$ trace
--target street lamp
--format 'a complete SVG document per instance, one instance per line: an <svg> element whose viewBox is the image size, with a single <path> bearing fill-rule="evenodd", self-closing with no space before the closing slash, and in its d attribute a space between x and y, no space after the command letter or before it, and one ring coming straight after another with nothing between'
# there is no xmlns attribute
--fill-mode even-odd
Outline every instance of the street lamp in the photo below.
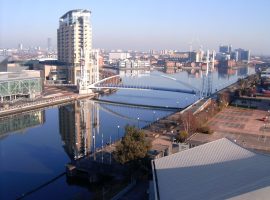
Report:
<svg viewBox="0 0 270 200"><path fill-rule="evenodd" d="M118 135L117 136L119 140L119 130L120 126L118 124L117 129L118 127Z"/></svg>
<svg viewBox="0 0 270 200"><path fill-rule="evenodd" d="M137 125L139 129L139 118L140 120L139 116L137 119L138 121L138 125Z"/></svg>
<svg viewBox="0 0 270 200"><path fill-rule="evenodd" d="M155 113L157 112L153 111L153 121L152 119L153 123L155 119Z"/></svg>

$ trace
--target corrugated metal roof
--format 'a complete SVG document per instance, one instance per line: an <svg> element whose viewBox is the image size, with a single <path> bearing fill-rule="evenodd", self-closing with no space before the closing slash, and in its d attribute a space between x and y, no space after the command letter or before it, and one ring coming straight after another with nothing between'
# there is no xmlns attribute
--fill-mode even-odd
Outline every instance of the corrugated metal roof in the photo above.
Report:
<svg viewBox="0 0 270 200"><path fill-rule="evenodd" d="M197 147L155 160L155 168L158 188L160 199L172 200L175 199L218 199L237 198L237 196L252 192L253 198L256 190L256 195L261 197L258 188L259 189L270 186L270 158L268 155L258 154L250 151L239 146L233 142L225 138L224 138Z"/></svg>

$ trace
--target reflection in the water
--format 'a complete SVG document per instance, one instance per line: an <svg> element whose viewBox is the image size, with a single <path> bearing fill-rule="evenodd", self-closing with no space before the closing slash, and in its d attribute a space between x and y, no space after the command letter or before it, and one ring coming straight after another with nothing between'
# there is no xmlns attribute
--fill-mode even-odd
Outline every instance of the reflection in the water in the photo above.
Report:
<svg viewBox="0 0 270 200"><path fill-rule="evenodd" d="M245 75L249 74L249 68L247 67L241 67L237 69L237 75L240 76L247 76Z"/></svg>
<svg viewBox="0 0 270 200"><path fill-rule="evenodd" d="M150 70L140 69L135 69L129 70L131 69L124 70L126 69L123 69L119 70L119 75L121 76L134 77L149 76L150 74Z"/></svg>
<svg viewBox="0 0 270 200"><path fill-rule="evenodd" d="M70 158L75 160L85 156L90 153L92 149L95 145L95 136L99 131L99 117L98 108L94 104L94 102L86 100L80 100L82 101L77 101L73 104L65 106L59 107L59 122L60 132L65 149Z"/></svg>
<svg viewBox="0 0 270 200"><path fill-rule="evenodd" d="M18 132L22 131L21 132L28 128L37 126L43 124L45 121L45 117L44 110L37 110L39 111L28 112L30 113L25 113L13 116L6 118L1 119L0 122L0 139L6 136L10 133Z"/></svg>
<svg viewBox="0 0 270 200"><path fill-rule="evenodd" d="M243 77L248 75L249 73L248 67L239 67L235 68L225 67L218 67L218 74L219 78L229 78L231 76L237 75L239 77Z"/></svg>

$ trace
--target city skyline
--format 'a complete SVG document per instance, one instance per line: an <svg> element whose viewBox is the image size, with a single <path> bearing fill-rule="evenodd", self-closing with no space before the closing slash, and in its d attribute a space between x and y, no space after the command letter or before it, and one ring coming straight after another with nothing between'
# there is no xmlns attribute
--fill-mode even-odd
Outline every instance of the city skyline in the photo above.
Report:
<svg viewBox="0 0 270 200"><path fill-rule="evenodd" d="M193 1L185 2L179 2L175 0L170 0L165 2L150 0L146 2L140 1L132 2L128 2L121 0L111 2L107 1L80 1L74 2L70 0L53 2L51 1L40 1L38 5L32 0L27 0L22 2L17 0L1 0L0 3L1 30L0 35L0 48L17 48L19 43L22 43L24 47L35 46L47 47L47 39L52 37L52 46L56 48L58 20L60 16L70 10L80 8L92 11L91 20L93 27L93 47L105 49L123 49L144 50L155 49L159 50L164 49L175 49L184 51L189 49L192 43L193 49L198 49L201 45L205 49L218 49L219 44L232 44L233 48L240 48L250 49L253 54L270 54L270 39L268 36L270 33L270 28L264 26L270 19L267 11L270 2L263 0L255 1L251 0L247 1L242 0L217 2L213 0L209 0L202 2Z"/></svg>

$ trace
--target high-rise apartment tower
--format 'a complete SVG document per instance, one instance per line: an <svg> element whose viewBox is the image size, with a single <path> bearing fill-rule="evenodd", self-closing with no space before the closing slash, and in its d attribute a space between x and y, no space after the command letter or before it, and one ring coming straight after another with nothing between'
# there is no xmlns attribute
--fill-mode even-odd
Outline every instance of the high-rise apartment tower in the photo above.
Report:
<svg viewBox="0 0 270 200"><path fill-rule="evenodd" d="M81 54L83 49L84 59L84 66L86 67L88 83L92 83L94 81L93 78L95 76L93 73L93 65L91 64L92 40L92 29L90 19L91 12L87 10L81 9L73 10L68 12L61 17L59 21L59 27L57 31L57 39L58 57L58 61L68 66L69 68L69 83L77 84L79 79L81 75L80 67L81 63Z"/></svg>

